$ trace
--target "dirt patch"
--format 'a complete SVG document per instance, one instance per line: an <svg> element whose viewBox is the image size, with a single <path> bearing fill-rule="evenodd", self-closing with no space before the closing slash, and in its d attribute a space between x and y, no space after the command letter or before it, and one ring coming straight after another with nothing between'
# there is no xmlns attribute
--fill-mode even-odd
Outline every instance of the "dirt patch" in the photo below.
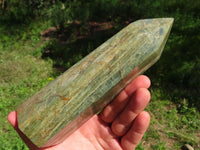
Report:
<svg viewBox="0 0 200 150"><path fill-rule="evenodd" d="M60 41L69 41L68 38L70 37L69 35L73 34L74 38L79 39L85 38L92 35L96 32L98 32L111 29L113 26L111 22L89 22L86 24L79 21L75 21L73 22L69 22L68 25L61 30L60 30L55 27L50 27L47 29L46 29L40 33L41 36L46 39L49 39L54 37L59 38Z"/></svg>

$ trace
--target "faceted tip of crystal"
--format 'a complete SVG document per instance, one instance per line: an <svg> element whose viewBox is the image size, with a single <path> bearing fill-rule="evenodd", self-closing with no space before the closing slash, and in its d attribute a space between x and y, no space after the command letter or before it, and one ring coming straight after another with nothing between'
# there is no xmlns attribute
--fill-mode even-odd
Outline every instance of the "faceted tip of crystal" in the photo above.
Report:
<svg viewBox="0 0 200 150"><path fill-rule="evenodd" d="M165 27L165 32L168 37L168 35L172 27L174 20L174 18L154 18L156 19L151 19L156 21L160 23L154 26L157 28L163 27L162 28L164 29Z"/></svg>
<svg viewBox="0 0 200 150"><path fill-rule="evenodd" d="M171 23L173 23L174 19L175 18L162 18Z"/></svg>
<svg viewBox="0 0 200 150"><path fill-rule="evenodd" d="M174 20L174 18L163 18L164 20L165 25L168 27L168 31L167 31L169 35L169 33L172 27ZM167 36L168 36L168 35L167 35Z"/></svg>
<svg viewBox="0 0 200 150"><path fill-rule="evenodd" d="M169 29L170 30L173 24L174 20L174 18L149 18L151 19L146 19L138 20L138 22L143 22L145 25L150 26L155 26L155 28L160 28L162 26L168 27Z"/></svg>
<svg viewBox="0 0 200 150"><path fill-rule="evenodd" d="M168 32L170 32L171 29L174 21L174 18L163 18L165 21L166 26L168 26ZM168 34L169 34L170 33L168 33Z"/></svg>
<svg viewBox="0 0 200 150"><path fill-rule="evenodd" d="M155 20L159 22L163 25L166 25L171 27L174 21L174 18L155 18L157 19L153 19L151 20Z"/></svg>
<svg viewBox="0 0 200 150"><path fill-rule="evenodd" d="M163 18L166 22L167 23L168 23L171 27L174 21L174 18Z"/></svg>

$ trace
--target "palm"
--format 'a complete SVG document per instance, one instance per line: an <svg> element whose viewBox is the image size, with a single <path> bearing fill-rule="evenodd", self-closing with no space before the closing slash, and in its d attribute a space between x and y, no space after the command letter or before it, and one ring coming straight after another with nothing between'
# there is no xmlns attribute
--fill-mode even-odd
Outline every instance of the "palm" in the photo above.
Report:
<svg viewBox="0 0 200 150"><path fill-rule="evenodd" d="M120 144L119 143L119 138L113 134L108 124L104 122L96 115L93 117L80 128L76 131L68 138L62 143L54 147L48 149L48 150L52 150L56 149L57 150L70 149L69 147L74 150L80 150L80 146L82 150L103 150L107 149L112 150L120 150L121 148Z"/></svg>
<svg viewBox="0 0 200 150"><path fill-rule="evenodd" d="M144 76L139 76L133 81L116 97L114 101L104 108L100 115L95 115L77 130L71 135L67 138L61 143L57 145L46 149L51 150L81 150L79 149L86 150L133 150L137 145L141 139L147 128L149 123L150 118L147 112L142 111L146 106L150 98L150 92L146 89L150 86L150 82L148 78ZM11 124L15 129L30 149L36 150L37 149L25 135L18 129L16 112L9 113L8 119Z"/></svg>

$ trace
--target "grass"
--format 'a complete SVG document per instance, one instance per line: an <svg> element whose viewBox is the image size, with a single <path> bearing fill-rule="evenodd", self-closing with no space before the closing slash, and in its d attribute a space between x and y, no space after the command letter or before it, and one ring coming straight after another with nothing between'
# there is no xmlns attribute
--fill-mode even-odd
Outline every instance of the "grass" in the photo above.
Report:
<svg viewBox="0 0 200 150"><path fill-rule="evenodd" d="M32 95L49 82L50 82L49 78L52 74L52 61L48 60L44 60L40 59L41 51L36 51L35 46L39 49L42 45L40 41L39 31L34 31L39 28L35 25L35 30L34 27L31 31L27 32L26 31L30 29L24 29L25 30L23 33L22 27L16 27L16 30L20 30L14 34L12 30L8 30L1 26L1 30L7 32L1 32L4 34L0 34L1 38L0 43L0 89L0 141L1 144L0 149L3 150L15 149L16 150L28 149L18 136L11 126L9 124L7 120L7 116L11 111L15 110L17 106ZM33 31L36 33L29 37Z"/></svg>
<svg viewBox="0 0 200 150"><path fill-rule="evenodd" d="M145 149L157 149L161 150L174 149L180 149L184 144L188 143L194 147L196 149L200 148L199 146L200 140L199 138L200 134L200 119L199 121L200 116L199 112L193 106L192 108L188 107L188 105L187 100L183 99L183 103L178 105L174 104L170 96L159 89L155 88L151 88L151 92L152 96L150 104L146 109L150 114L151 116L151 124L147 132L144 137L143 142L147 143L148 144L144 144Z"/></svg>
<svg viewBox="0 0 200 150"><path fill-rule="evenodd" d="M48 23L35 22L28 25L13 26L9 29L5 25L0 26L0 86L0 144L1 142L0 150L24 150L28 149L18 136L14 129L9 124L7 120L7 116L11 111L15 110L17 106L47 84L59 74L53 68L53 66L61 66L65 68L69 68L73 64L84 56L101 43L102 43L115 32L111 30L96 34L90 38L78 40L74 39L70 42L64 44L60 44L58 39L48 40L46 41L40 37L40 32L49 27ZM151 124L141 143L138 145L137 150L152 149L164 150L173 149L180 149L183 144L188 143L196 149L200 149L199 142L200 144L200 114L196 107L189 105L189 99L175 96L171 93L163 86L156 79L151 73L147 72L147 75L152 76L152 86L151 90L152 96L150 104L146 109L151 114ZM66 58L59 60L59 56L64 53L59 54L56 50L63 49ZM49 54L45 57L45 50L49 50L54 57ZM79 52L75 53L70 51L71 48L72 49Z"/></svg>

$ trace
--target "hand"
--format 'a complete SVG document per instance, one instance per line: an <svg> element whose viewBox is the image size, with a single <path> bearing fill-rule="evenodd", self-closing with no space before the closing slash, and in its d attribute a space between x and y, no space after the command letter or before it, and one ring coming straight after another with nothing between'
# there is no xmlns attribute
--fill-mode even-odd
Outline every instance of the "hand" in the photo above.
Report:
<svg viewBox="0 0 200 150"><path fill-rule="evenodd" d="M94 150L134 150L140 141L148 127L150 121L150 117L148 113L142 110L147 106L150 99L150 93L147 89L150 85L150 80L146 76L140 75L126 87L115 99L115 100L105 107L103 111L99 115L95 115L78 129L63 142L55 146L44 149L47 150ZM8 120L24 141L30 149L38 149L19 129L17 125L17 114L15 110L8 115Z"/></svg>

